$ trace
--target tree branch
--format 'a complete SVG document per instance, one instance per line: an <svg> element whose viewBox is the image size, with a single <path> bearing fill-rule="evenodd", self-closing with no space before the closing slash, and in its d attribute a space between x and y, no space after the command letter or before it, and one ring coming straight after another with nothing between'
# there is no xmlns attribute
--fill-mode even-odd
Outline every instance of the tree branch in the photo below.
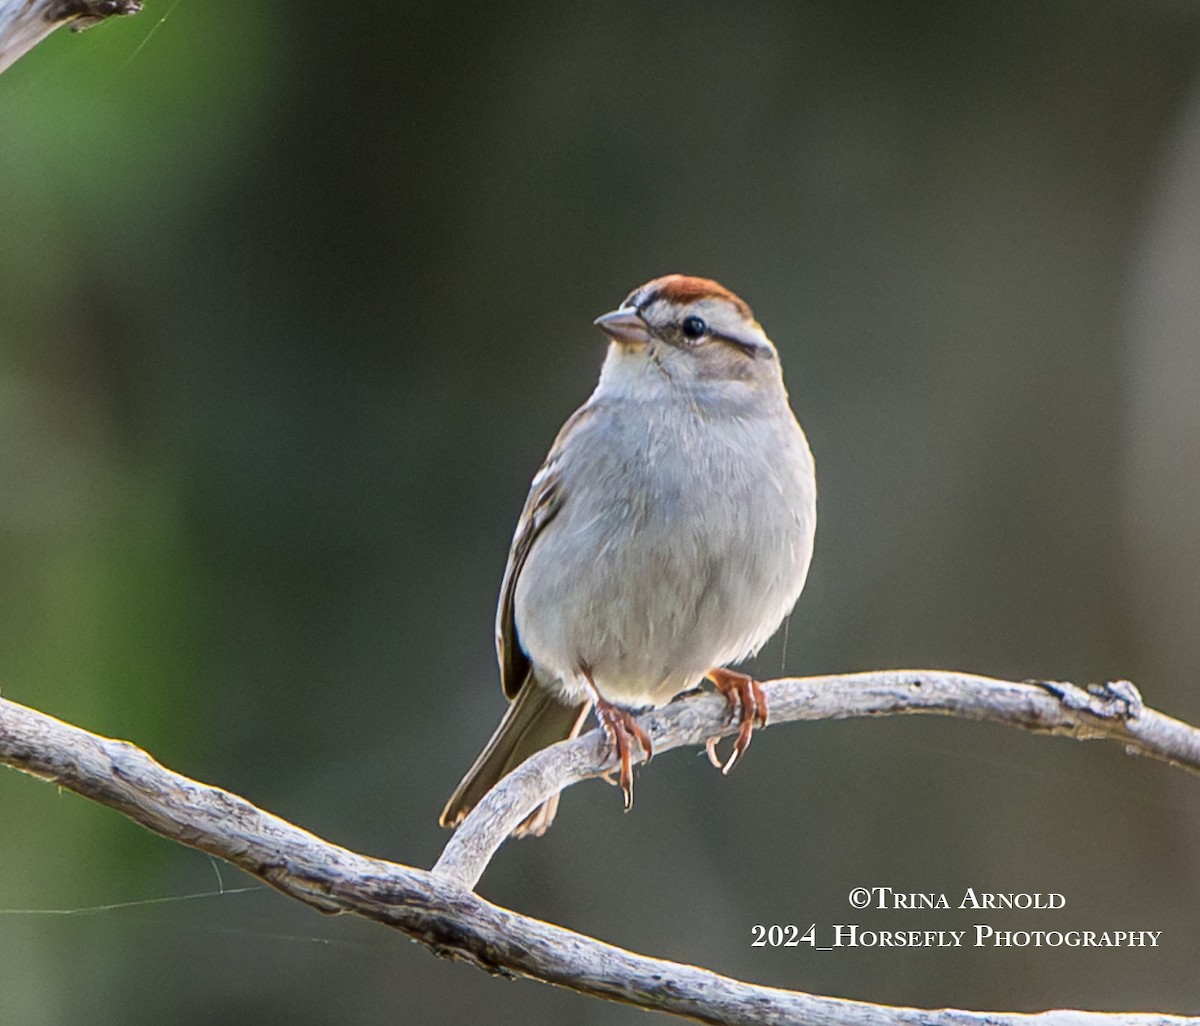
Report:
<svg viewBox="0 0 1200 1026"><path fill-rule="evenodd" d="M77 31L89 27L112 16L134 14L141 10L141 0L0 0L0 73L5 70L20 57L46 38L60 26L70 22Z"/></svg>
<svg viewBox="0 0 1200 1026"><path fill-rule="evenodd" d="M442 956L463 958L490 972L522 975L584 993L708 1022L764 1026L783 1023L960 1026L967 1023L1123 1026L1175 1023L1200 1024L1200 1019L1152 1014L1113 1014L1061 1011L1029 1014L898 1008L817 996L743 983L703 969L642 956L490 904L470 889L509 830L543 799L575 781L611 769L612 760L597 731L539 753L494 789L458 830L432 872L369 858L329 843L225 791L173 773L130 743L100 737L18 704L0 698L0 761L114 808L158 834L221 857L290 896L326 912L352 912L400 930ZM1081 689L1069 684L1008 682L944 671L890 671L834 677L778 680L767 685L773 723L900 713L931 713L992 720L1036 731L1122 741L1128 750L1200 772L1200 731L1143 706L1134 687L1126 682ZM642 719L659 751L731 732L722 698L696 694Z"/></svg>
<svg viewBox="0 0 1200 1026"><path fill-rule="evenodd" d="M1144 707L1136 688L1124 681L1082 689L1070 684L1049 682L1015 683L956 672L908 670L777 680L765 685L772 723L923 713L993 721L1034 731L1064 735L1080 739L1109 738L1123 742L1129 750L1200 773L1200 730ZM614 766L600 732L594 731L579 739L555 745L536 755L494 787L457 829L434 868L474 888L495 851L527 815L556 791ZM680 700L639 719L652 738L655 753L681 746L703 744L709 736L732 733L735 725L723 723L725 701L714 694Z"/></svg>

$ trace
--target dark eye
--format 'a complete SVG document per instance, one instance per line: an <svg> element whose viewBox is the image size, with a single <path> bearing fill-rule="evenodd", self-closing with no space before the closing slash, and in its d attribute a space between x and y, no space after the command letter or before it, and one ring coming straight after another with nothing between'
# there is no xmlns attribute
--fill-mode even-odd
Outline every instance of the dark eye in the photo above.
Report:
<svg viewBox="0 0 1200 1026"><path fill-rule="evenodd" d="M701 318L697 316L689 316L683 320L681 325L684 336L690 340L697 340L707 333L708 327L705 321Z"/></svg>

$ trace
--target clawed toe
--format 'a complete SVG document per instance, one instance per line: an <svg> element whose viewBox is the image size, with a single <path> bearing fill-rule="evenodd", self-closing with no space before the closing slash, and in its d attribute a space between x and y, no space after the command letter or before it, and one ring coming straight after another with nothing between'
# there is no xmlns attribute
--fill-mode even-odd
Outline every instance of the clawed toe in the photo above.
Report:
<svg viewBox="0 0 1200 1026"><path fill-rule="evenodd" d="M624 807L627 812L633 805L633 784L631 735L637 740L645 753L647 762L652 758L653 750L651 739L631 713L600 699L595 705L598 718L620 760L619 781L624 797Z"/></svg>
<svg viewBox="0 0 1200 1026"><path fill-rule="evenodd" d="M706 744L706 750L710 761L725 774L729 773L748 747L752 737L755 722L764 727L767 723L768 707L766 696L760 684L749 675L735 671L719 668L709 672L707 676L724 696L727 703L730 723L740 710L740 726L731 754L725 764L721 763L715 748L718 738L710 738Z"/></svg>

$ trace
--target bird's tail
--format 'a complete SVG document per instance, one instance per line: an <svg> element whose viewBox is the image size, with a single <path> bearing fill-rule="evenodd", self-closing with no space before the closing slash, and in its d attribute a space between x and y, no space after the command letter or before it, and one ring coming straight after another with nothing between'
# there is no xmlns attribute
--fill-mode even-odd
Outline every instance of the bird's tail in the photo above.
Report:
<svg viewBox="0 0 1200 1026"><path fill-rule="evenodd" d="M447 827L455 827L499 780L533 754L552 744L578 735L589 707L586 703L576 706L566 706L529 674L490 740L458 786L441 814L440 824ZM513 832L513 837L541 835L550 825L557 811L558 797L557 793L527 817Z"/></svg>

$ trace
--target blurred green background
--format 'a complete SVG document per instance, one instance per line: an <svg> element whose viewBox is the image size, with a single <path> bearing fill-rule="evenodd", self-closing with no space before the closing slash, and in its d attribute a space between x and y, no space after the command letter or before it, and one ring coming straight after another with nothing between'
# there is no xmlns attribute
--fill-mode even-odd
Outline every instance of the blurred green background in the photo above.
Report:
<svg viewBox="0 0 1200 1026"><path fill-rule="evenodd" d="M749 300L781 351L792 396L817 458L821 500L816 559L784 653L778 639L757 660L758 675L943 665L1019 679L1134 679L1152 706L1200 722L1200 344L1200 7L1183 0L978 4L852 2L538 5L350 4L301 10L290 4L149 0L142 15L47 41L0 78L0 688L6 696L145 747L172 768L231 789L341 845L427 867L440 851L439 808L501 715L491 620L510 535L530 478L561 422L591 391L604 347L589 321L649 277L676 270L716 277ZM633 813L601 782L572 789L550 835L503 848L480 886L489 899L622 945L769 984L913 1006L1199 1010L1200 793L1196 781L1120 751L955 721L913 718L772 728L725 780L697 752L670 752L641 773ZM0 799L0 1022L37 1026L125 1023L644 1023L641 1012L443 962L378 926L318 915L265 889L182 900L249 880L47 784L3 772ZM754 924L857 924L870 929L961 929L981 920L1002 928L1162 930L1159 949L763 950L749 946ZM845 896L853 886L1063 892L1067 909L1042 913L853 912Z"/></svg>

